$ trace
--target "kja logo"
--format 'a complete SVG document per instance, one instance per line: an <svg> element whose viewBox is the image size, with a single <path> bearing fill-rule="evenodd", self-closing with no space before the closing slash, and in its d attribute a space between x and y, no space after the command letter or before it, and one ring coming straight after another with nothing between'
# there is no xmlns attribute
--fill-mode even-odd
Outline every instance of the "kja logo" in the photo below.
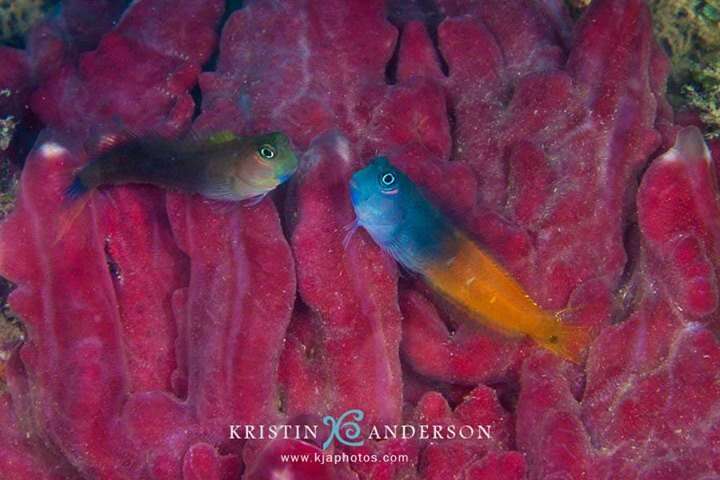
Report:
<svg viewBox="0 0 720 480"><path fill-rule="evenodd" d="M361 435L361 428L358 422L362 421L364 417L364 411L357 409L351 409L341 415L337 418L329 415L323 417L322 423L331 427L330 434L323 444L323 449L327 449L335 438L341 444L354 447L362 446L366 440L362 439L358 440Z"/></svg>

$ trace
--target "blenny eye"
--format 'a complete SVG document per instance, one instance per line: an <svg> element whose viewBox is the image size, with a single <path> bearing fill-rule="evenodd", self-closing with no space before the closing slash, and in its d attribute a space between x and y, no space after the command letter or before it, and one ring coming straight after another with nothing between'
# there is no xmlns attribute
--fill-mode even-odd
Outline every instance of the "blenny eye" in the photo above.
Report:
<svg viewBox="0 0 720 480"><path fill-rule="evenodd" d="M270 145L266 144L263 145L262 145L258 148L258 152L263 158L267 159L271 159L275 157L276 153L275 149Z"/></svg>
<svg viewBox="0 0 720 480"><path fill-rule="evenodd" d="M397 179L395 175L391 172L386 172L380 176L380 183L383 188L387 188L391 187L396 183Z"/></svg>

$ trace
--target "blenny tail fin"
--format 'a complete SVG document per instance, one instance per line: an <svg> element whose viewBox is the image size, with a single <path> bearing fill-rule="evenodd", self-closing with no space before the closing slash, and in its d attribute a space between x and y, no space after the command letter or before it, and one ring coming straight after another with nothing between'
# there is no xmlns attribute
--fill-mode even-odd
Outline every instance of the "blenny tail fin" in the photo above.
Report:
<svg viewBox="0 0 720 480"><path fill-rule="evenodd" d="M545 339L540 338L536 339L540 345L565 359L577 364L581 364L585 352L591 341L591 327L580 325L569 325L560 323L555 316L553 319L556 325Z"/></svg>
<svg viewBox="0 0 720 480"><path fill-rule="evenodd" d="M66 189L62 192L64 203L65 204L60 213L58 220L58 228L54 244L57 244L66 235L86 206L90 198L91 189L81 178L79 175L75 175Z"/></svg>
<svg viewBox="0 0 720 480"><path fill-rule="evenodd" d="M75 200L77 199L89 191L89 187L85 184L79 176L76 176L73 180L71 184L65 189L64 194L65 198L71 200Z"/></svg>

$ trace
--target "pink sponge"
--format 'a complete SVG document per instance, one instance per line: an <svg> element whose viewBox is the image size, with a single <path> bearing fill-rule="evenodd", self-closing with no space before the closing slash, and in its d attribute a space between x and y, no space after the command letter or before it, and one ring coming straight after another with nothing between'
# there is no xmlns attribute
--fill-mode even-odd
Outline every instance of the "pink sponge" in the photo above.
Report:
<svg viewBox="0 0 720 480"><path fill-rule="evenodd" d="M406 2L329 0L249 1L228 16L216 41L223 1L137 0L91 52L78 57L48 55L58 61L38 74L33 92L31 57L3 50L13 66L3 77L20 89L45 127L24 166L16 210L0 225L0 274L18 285L9 302L27 327L27 340L6 362L7 391L0 398L0 470L13 478L234 479L575 479L620 480L709 479L720 474L718 284L720 240L716 142L707 149L698 130L676 126L663 89L669 64L653 38L648 9L641 0L598 0L574 23L560 1ZM563 319L592 328L594 338L583 365L571 365L526 341L484 329L393 262L361 229L344 243L353 216L346 185L351 174L377 153L388 155L462 228L502 263L546 310L565 310ZM96 131L121 127L173 136L188 130L286 131L303 159L289 186L254 206L224 203L143 186L108 187L73 205L59 199L74 169L87 160L84 144ZM488 427L491 438L394 438L321 448L331 431L324 416L338 417L350 409L362 409L361 434L386 425ZM317 425L319 439L229 438L231 424ZM78 16L72 29L83 46L93 43L100 31ZM301 460L307 455L354 455L381 459L324 463ZM198 83L203 103L197 107L189 91Z"/></svg>

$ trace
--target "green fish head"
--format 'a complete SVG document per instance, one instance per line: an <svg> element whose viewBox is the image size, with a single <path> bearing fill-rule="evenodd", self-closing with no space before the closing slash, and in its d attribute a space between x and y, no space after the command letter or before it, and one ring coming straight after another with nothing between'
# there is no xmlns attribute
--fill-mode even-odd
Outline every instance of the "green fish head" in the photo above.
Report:
<svg viewBox="0 0 720 480"><path fill-rule="evenodd" d="M293 149L290 139L283 132L275 132L255 137L256 147L256 153L261 161L271 166L274 177L278 184L284 183L295 173L298 167L298 159Z"/></svg>

